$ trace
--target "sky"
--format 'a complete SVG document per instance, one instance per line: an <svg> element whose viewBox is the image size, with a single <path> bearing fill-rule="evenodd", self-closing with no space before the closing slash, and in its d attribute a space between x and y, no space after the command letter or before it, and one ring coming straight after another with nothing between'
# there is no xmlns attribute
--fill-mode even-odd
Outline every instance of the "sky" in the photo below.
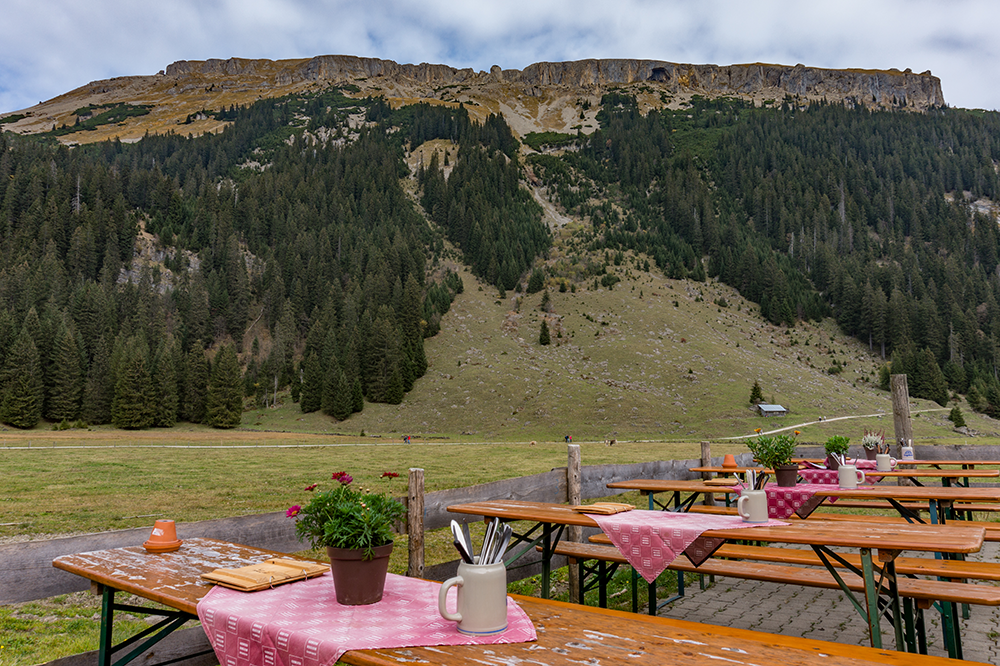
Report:
<svg viewBox="0 0 1000 666"><path fill-rule="evenodd" d="M119 76L155 74L174 61L229 57L284 59L336 54L381 58L403 63L435 63L487 71L496 63L505 69L522 69L533 62L607 58L651 59L679 63L723 65L754 62L834 68L931 70L941 81L946 102L953 107L1000 110L1000 3L995 0L834 0L825 4L795 0L424 0L120 0L5 0L0 27L0 113L23 109L93 81Z"/></svg>

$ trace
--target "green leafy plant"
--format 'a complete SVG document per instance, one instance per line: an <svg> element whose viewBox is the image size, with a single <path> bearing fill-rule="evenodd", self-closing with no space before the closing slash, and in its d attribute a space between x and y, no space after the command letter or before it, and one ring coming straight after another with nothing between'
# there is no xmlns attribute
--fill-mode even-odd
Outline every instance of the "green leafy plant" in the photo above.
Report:
<svg viewBox="0 0 1000 666"><path fill-rule="evenodd" d="M771 469L775 469L780 466L790 464L795 452L796 443L795 438L798 434L796 430L794 435L783 434L773 435L760 435L756 438L747 441L747 445L756 461L763 466Z"/></svg>
<svg viewBox="0 0 1000 666"><path fill-rule="evenodd" d="M307 538L314 548L323 547L347 548L365 550L364 559L372 559L374 555L373 549L392 542L394 534L393 526L405 516L406 510L402 503L382 493L370 492L362 488L356 489L352 488L353 477L345 472L335 472L331 478L340 484L330 490L317 493L306 506L292 506L285 512L288 516L297 519L296 532L300 538ZM317 484L306 487L306 491L315 491ZM382 477L394 477L395 473L385 472Z"/></svg>
<svg viewBox="0 0 1000 666"><path fill-rule="evenodd" d="M828 454L833 454L846 456L849 450L849 438L841 435L833 435L824 444L825 452Z"/></svg>

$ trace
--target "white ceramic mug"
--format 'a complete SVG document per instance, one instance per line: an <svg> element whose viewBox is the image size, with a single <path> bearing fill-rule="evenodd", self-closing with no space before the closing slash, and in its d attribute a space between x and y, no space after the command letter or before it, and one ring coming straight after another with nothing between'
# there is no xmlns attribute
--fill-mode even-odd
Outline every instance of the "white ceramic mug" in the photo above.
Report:
<svg viewBox="0 0 1000 666"><path fill-rule="evenodd" d="M864 483L865 479L865 472L857 469L854 465L841 465L838 469L839 488L844 489L850 489L857 488L858 485Z"/></svg>
<svg viewBox="0 0 1000 666"><path fill-rule="evenodd" d="M769 520L767 497L766 492L762 490L744 490L737 502L737 511L744 522L753 523L763 523Z"/></svg>
<svg viewBox="0 0 1000 666"><path fill-rule="evenodd" d="M460 633L471 635L488 635L501 633L507 629L507 583L505 566L501 563L486 565L470 564L463 562L458 565L457 576L449 579L442 584L439 593L439 612L445 619L458 622L457 628ZM447 610L446 601L448 590L457 585L457 612L452 613Z"/></svg>
<svg viewBox="0 0 1000 666"><path fill-rule="evenodd" d="M876 454L876 469L879 471L891 471L897 462L897 460L891 457L890 454Z"/></svg>

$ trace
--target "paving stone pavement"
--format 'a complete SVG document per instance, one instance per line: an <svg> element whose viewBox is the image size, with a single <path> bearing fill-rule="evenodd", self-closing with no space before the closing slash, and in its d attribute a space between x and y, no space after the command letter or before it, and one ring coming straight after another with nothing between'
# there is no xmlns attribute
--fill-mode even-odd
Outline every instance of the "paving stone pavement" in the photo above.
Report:
<svg viewBox="0 0 1000 666"><path fill-rule="evenodd" d="M686 587L687 596L660 609L660 616L773 633L868 646L867 625L840 590L828 590L720 577L716 577L714 586L701 591L697 583ZM1000 608L972 606L970 619L962 621L963 654L966 660L1000 665ZM947 656L941 633L939 616L932 610L925 612L929 655ZM988 543L981 552L968 558L999 562L1000 544ZM891 626L883 620L883 646L892 648L894 642Z"/></svg>

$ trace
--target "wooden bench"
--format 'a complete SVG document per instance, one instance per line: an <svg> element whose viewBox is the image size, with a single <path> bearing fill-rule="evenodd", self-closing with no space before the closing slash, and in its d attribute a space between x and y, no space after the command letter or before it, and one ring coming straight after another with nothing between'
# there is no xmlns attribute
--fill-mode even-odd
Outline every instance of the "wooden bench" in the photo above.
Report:
<svg viewBox="0 0 1000 666"><path fill-rule="evenodd" d="M672 571L713 576L722 576L827 589L840 589L840 585L826 568L811 565L822 563L817 555L809 551L787 548L740 546L724 544L713 557L696 567L682 554L667 567ZM1000 587L948 580L934 580L897 577L897 589L905 602L916 606L915 621L907 621L906 642L926 655L926 632L923 611L936 604L949 633L954 632L954 644L961 645L957 606L970 604L1000 607ZM577 564L580 578L580 604L585 603L584 593L596 584L599 588L599 606L607 607L607 583L616 568L628 561L615 546L598 543L580 543L561 541L555 547L554 554L566 556L570 565ZM848 569L839 574L846 587L853 592L864 594L864 580ZM656 598L656 581L648 584L648 614L655 615L659 607ZM637 612L637 575L633 570L631 587L633 612ZM783 564L765 563L768 556L773 561L789 562L799 558L806 567ZM947 572L962 580L973 577L967 571L960 575L958 569ZM586 573L596 574L597 578L588 586L586 582ZM950 561L956 565L993 564L985 563ZM587 561L596 561L599 568L587 567ZM850 564L855 557L860 565L860 556L845 558ZM595 535L591 540L608 539L603 535ZM749 555L757 560L735 558ZM991 571L989 580L1000 572ZM918 560L922 558L898 558L902 560ZM904 609L905 617L909 617L910 611ZM911 564L911 569L923 571Z"/></svg>
<svg viewBox="0 0 1000 666"><path fill-rule="evenodd" d="M895 560L895 567L898 575L913 576L919 575L943 578L953 581L982 580L987 581L1000 581L1000 562L991 562L927 558L899 556ZM736 544L726 543L715 552L713 557L740 560L751 560L801 566L825 566L819 556L810 549ZM850 565L861 569L861 556L853 553L837 553ZM604 533L589 537L590 544L613 547L609 538ZM839 567L843 565L834 562Z"/></svg>
<svg viewBox="0 0 1000 666"><path fill-rule="evenodd" d="M889 502L876 500L871 501L842 499L828 506L832 508L869 509L891 510L895 508ZM954 511L967 512L1000 512L1000 504L974 503L957 501L952 507ZM913 511L924 512L929 511L926 503L900 502L902 506Z"/></svg>

